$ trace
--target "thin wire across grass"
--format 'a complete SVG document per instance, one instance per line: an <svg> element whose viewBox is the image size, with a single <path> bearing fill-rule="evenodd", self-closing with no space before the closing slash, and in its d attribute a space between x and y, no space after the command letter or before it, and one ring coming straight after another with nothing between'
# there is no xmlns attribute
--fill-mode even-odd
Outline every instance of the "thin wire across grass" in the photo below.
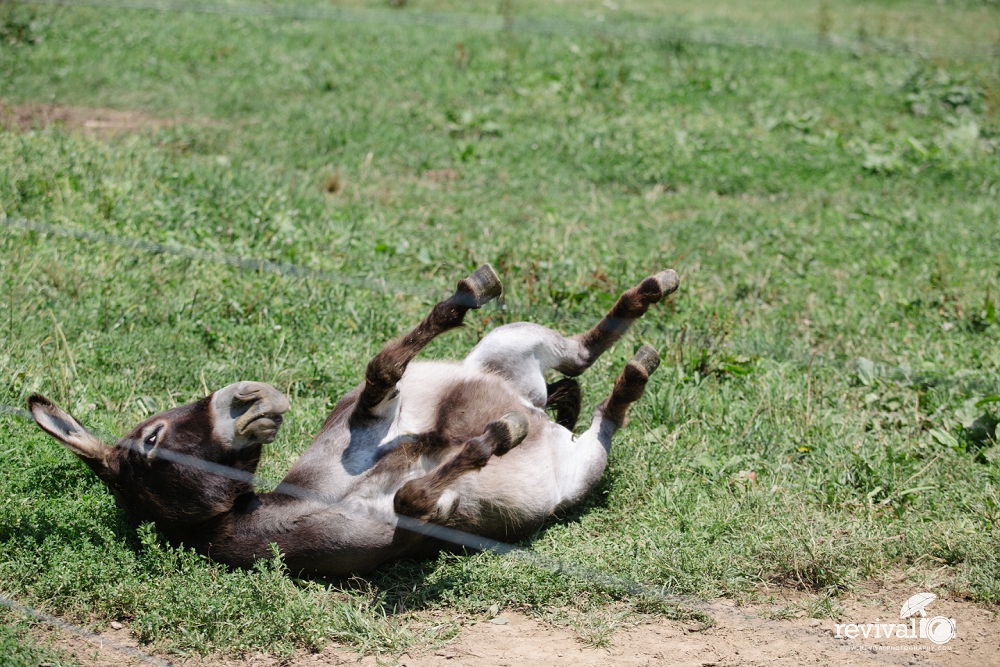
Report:
<svg viewBox="0 0 1000 667"><path fill-rule="evenodd" d="M90 643L104 648L108 648L141 662L160 667L174 667L173 663L161 659L126 645L121 644L110 639L91 632L79 626L69 623L64 620L40 611L32 607L18 603L12 600L0 595L0 605L41 622L47 623L64 632L76 635Z"/></svg>
<svg viewBox="0 0 1000 667"><path fill-rule="evenodd" d="M928 57L932 56L987 59L995 55L995 47L989 44L961 43L938 44L914 39L907 41L889 39L872 35L849 37L822 30L818 33L787 30L769 32L696 26L680 26L654 21L627 21L579 20L557 17L505 15L480 15L442 12L381 10L339 7L279 4L257 4L176 0L14 0L26 4L109 8L169 12L183 12L237 16L258 16L286 19L391 25L422 26L535 35L582 36L628 40L801 50L833 50L861 53Z"/></svg>
<svg viewBox="0 0 1000 667"><path fill-rule="evenodd" d="M653 604L661 614L669 608L675 617L697 618L705 623L712 623L704 603L691 597L666 592L666 586L654 586L630 580L566 561L550 558L526 548L402 515L396 513L394 526L466 549L506 556L540 570L550 576L568 577L602 589L617 591L639 599L640 604L648 609ZM358 511L347 508L343 503L322 493L283 482L279 483L260 476L193 456L162 449L157 456L178 465L184 466L255 486L273 488L274 492L326 505L344 513L357 514L368 520L380 518L370 514L361 515ZM172 664L132 648L104 638L58 618L0 596L0 604L20 613L50 624L65 632L75 634L91 642L96 642L136 659L161 667L172 667ZM0 403L0 414L6 413L31 420L30 413L12 406ZM281 558L276 551L275 558Z"/></svg>

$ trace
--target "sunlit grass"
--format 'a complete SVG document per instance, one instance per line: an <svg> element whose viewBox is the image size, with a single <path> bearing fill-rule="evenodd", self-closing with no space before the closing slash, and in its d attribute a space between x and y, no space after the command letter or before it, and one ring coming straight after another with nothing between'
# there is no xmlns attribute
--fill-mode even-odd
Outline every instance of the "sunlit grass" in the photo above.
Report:
<svg viewBox="0 0 1000 667"><path fill-rule="evenodd" d="M0 402L19 406L32 391L47 393L99 432L116 434L148 414L239 379L268 380L291 395L293 409L261 472L279 479L382 343L412 325L454 281L482 262L492 262L505 281L507 311L486 310L430 346L425 357L461 358L484 332L506 321L530 319L573 333L592 325L622 289L663 266L675 266L684 280L676 299L651 313L583 379L586 415L637 346L651 343L665 360L615 447L605 480L580 509L549 524L529 544L540 553L693 596L751 598L760 583L779 583L834 596L866 579L936 572L938 587L996 606L1000 470L994 442L1000 369L997 74L993 62L970 63L432 29L80 9L40 9L28 40L0 45L0 92L6 104L41 102L140 109L178 125L104 139L57 127L33 132L0 131L0 213L109 234L279 261L407 287L401 295L327 281L246 272L225 266L5 228L0 236ZM152 530L130 528L91 473L38 430L11 416L0 416L0 577L5 595L95 625L119 618L156 648L182 652L288 650L337 640L371 651L398 653L411 643L443 641L456 630L450 623L426 634L410 614L441 607L457 616L517 605L558 621L551 608L569 608L588 641L604 642L607 611L649 611L648 601L482 554L391 564L364 582L298 582L274 563L236 573L164 546Z"/></svg>

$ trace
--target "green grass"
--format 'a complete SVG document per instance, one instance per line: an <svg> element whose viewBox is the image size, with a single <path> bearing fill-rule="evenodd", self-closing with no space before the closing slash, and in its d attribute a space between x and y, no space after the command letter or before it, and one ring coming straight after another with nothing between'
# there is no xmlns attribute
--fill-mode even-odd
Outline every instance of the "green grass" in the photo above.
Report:
<svg viewBox="0 0 1000 667"><path fill-rule="evenodd" d="M43 664L52 667L69 667L79 665L78 661L68 656L62 651L46 646L33 637L24 623L15 623L12 617L7 624L0 626L0 664L4 667L38 667Z"/></svg>
<svg viewBox="0 0 1000 667"><path fill-rule="evenodd" d="M684 279L676 300L650 314L582 380L587 410L607 394L615 374L640 344L653 344L665 360L618 439L602 484L578 510L551 523L528 543L537 553L693 596L751 599L761 583L790 585L820 596L835 596L861 581L897 575L992 606L1000 605L1000 461L990 435L1000 404L982 400L1000 394L1000 203L1000 98L996 63L890 58L435 29L42 7L19 42L9 30L0 49L0 95L8 105L38 101L132 109L191 122L104 141L69 131L0 132L0 213L99 232L282 261L406 287L403 293L370 291L342 283L245 272L224 266L12 229L0 233L0 401L19 406L33 390L52 396L94 429L117 434L147 414L239 379L269 380L291 395L293 409L261 472L279 479L382 343L417 322L433 301L480 262L491 261L505 280L508 311L488 309L432 344L425 357L458 359L491 327L527 318L573 333L592 325L623 288L660 267L674 266ZM10 415L0 415L0 594L95 627L120 618L157 651L286 651L335 641L390 654L416 642L447 642L462 620L517 606L556 622L576 622L586 640L601 644L612 616L651 612L648 601L494 556L466 555L388 565L366 581L295 581L275 561L250 572L233 571L166 547L151 528L131 529L97 480L39 430ZM458 179L432 182L424 172L451 169ZM443 609L449 621L425 625L427 609ZM335 172L344 186L336 195L323 190ZM28 8L5 6L12 26Z"/></svg>

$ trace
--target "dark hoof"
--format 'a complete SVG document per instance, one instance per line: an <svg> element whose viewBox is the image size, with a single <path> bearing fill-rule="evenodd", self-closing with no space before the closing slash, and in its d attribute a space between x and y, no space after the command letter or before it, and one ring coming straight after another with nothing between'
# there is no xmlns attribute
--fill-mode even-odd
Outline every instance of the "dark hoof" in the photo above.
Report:
<svg viewBox="0 0 1000 667"><path fill-rule="evenodd" d="M639 365L646 371L647 375L651 375L656 370L660 364L660 356L655 349L648 345L643 345L634 356L630 363L634 363Z"/></svg>
<svg viewBox="0 0 1000 667"><path fill-rule="evenodd" d="M492 432L496 442L495 455L502 456L514 447L520 444L528 434L529 424L527 417L523 413L516 411L511 411L489 425L488 429Z"/></svg>
<svg viewBox="0 0 1000 667"><path fill-rule="evenodd" d="M465 307L478 308L502 294L502 283L491 265L485 264L480 267L467 278L459 281L456 295Z"/></svg>
<svg viewBox="0 0 1000 667"><path fill-rule="evenodd" d="M658 273L643 280L640 286L640 294L647 303L657 303L665 297L677 290L679 286L679 275L672 269L667 269Z"/></svg>
<svg viewBox="0 0 1000 667"><path fill-rule="evenodd" d="M646 380L656 370L660 364L660 357L657 351L649 345L643 345L626 366L626 373L631 368L634 372L639 370Z"/></svg>
<svg viewBox="0 0 1000 667"><path fill-rule="evenodd" d="M622 373L615 382L611 397L601 406L606 416L619 426L624 426L629 406L640 399L643 394L650 375L658 368L660 361L658 353L650 346L644 345L626 365Z"/></svg>

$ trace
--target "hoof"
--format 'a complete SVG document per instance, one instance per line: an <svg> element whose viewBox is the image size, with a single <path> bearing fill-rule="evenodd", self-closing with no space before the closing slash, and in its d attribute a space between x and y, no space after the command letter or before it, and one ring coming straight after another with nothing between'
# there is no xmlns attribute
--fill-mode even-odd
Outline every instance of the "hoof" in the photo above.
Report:
<svg viewBox="0 0 1000 667"><path fill-rule="evenodd" d="M624 425L629 406L640 399L643 394L650 375L658 368L660 361L658 353L650 346L644 345L626 365L621 375L616 379L612 395L601 407L605 415L620 427Z"/></svg>
<svg viewBox="0 0 1000 667"><path fill-rule="evenodd" d="M502 293L502 283L491 265L485 264L480 267L467 278L459 281L456 296L460 301L462 305L472 308L479 308L498 296Z"/></svg>
<svg viewBox="0 0 1000 667"><path fill-rule="evenodd" d="M643 280L639 288L640 294L647 303L657 303L665 297L677 290L679 286L679 275L672 269L667 269L658 273Z"/></svg>
<svg viewBox="0 0 1000 667"><path fill-rule="evenodd" d="M516 411L507 413L497 420L491 423L488 427L496 439L495 455L502 456L514 447L520 444L528 434L529 426L528 420L523 413Z"/></svg>
<svg viewBox="0 0 1000 667"><path fill-rule="evenodd" d="M660 364L660 357L657 351L649 345L643 345L630 361L626 364L625 375L627 380L631 380L635 379L645 382L653 372L657 369Z"/></svg>

